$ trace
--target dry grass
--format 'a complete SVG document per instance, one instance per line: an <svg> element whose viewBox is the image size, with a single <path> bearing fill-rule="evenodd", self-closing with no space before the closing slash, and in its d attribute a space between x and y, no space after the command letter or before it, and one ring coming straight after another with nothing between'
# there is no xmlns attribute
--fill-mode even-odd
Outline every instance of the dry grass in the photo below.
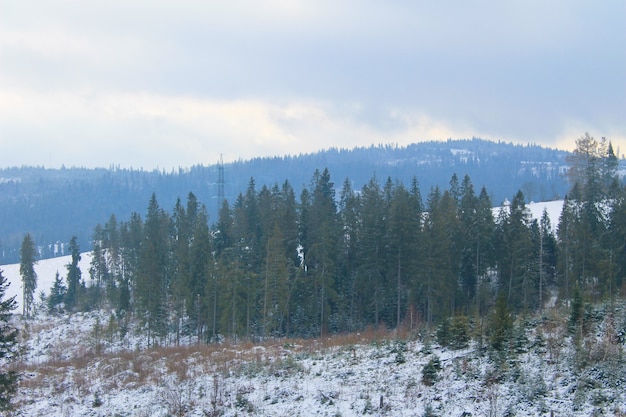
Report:
<svg viewBox="0 0 626 417"><path fill-rule="evenodd" d="M40 395L70 393L75 397L94 395L96 390L108 391L138 388L148 384L163 386L180 384L201 375L225 376L233 372L264 372L274 375L286 375L303 370L292 359L299 354L322 354L339 347L351 347L408 336L382 328L370 327L361 332L332 335L318 339L272 339L257 343L249 341L228 341L218 344L197 344L181 346L155 348L144 350L123 350L112 353L95 353L93 348L81 345L71 346L64 342L51 348L49 359L43 363L31 364L19 361L14 363L13 368L22 375L19 389L28 393L31 398Z"/></svg>

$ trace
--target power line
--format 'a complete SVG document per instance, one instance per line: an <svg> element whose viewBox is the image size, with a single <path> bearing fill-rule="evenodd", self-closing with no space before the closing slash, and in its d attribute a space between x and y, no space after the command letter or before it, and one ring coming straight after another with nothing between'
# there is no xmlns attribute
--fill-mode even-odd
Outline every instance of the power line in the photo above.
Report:
<svg viewBox="0 0 626 417"><path fill-rule="evenodd" d="M217 197L217 210L218 216L225 198L224 187L225 181L224 166L222 154L220 154L220 159L218 163L218 179L217 184L218 188Z"/></svg>

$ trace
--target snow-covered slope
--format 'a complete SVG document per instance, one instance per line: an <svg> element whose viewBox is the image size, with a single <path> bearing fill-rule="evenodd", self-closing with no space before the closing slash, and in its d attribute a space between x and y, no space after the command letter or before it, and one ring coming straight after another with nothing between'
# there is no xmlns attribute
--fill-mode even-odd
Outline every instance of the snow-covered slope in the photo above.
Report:
<svg viewBox="0 0 626 417"><path fill-rule="evenodd" d="M624 366L619 354L624 348L600 337L584 346L591 362L585 367L578 367L574 345L556 311L548 312L545 317L518 323L525 337L516 337L507 356L500 356L473 344L461 350L442 349L422 328L400 335L371 329L361 334L342 335L318 340L272 340L264 342L226 342L208 345L187 341L185 346L175 347L171 339L168 347L145 349L143 336L133 327L123 336L114 324L109 329L110 312L101 311L67 316L41 316L27 324L23 361L19 366L22 376L15 404L21 416L355 416L366 415L389 416L423 416L428 411L437 416L550 416L619 415L626 407ZM425 365L436 359L441 363L432 384L423 379ZM597 329L607 328L601 319Z"/></svg>
<svg viewBox="0 0 626 417"><path fill-rule="evenodd" d="M57 271L63 280L67 275L67 265L71 263L71 256L66 256L42 260L38 261L34 266L35 271L37 274L37 287L35 296L36 302L41 291L48 295L54 282ZM19 272L20 264L9 264L0 266L4 276L10 284L6 294L7 298L15 295L18 306L16 313L22 313L22 302L23 298L22 283L21 277ZM83 278L89 283L89 268L91 260L91 253L82 253L79 265Z"/></svg>
<svg viewBox="0 0 626 417"><path fill-rule="evenodd" d="M543 215L544 209L547 213L553 230L556 231L563 206L565 200L553 200L555 201L541 202L538 203L532 202L526 205L532 219L540 220ZM508 207L510 203L506 199L503 206L504 207L495 207L493 210L494 217L497 217L501 209Z"/></svg>

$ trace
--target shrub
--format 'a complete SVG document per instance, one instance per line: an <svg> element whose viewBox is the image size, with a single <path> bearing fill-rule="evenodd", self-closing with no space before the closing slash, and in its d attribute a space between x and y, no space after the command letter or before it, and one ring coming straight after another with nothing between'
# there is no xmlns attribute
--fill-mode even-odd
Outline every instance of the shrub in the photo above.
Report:
<svg viewBox="0 0 626 417"><path fill-rule="evenodd" d="M438 374L441 369L441 364L439 359L436 355L422 368L422 381L425 385L430 386L434 384L438 379Z"/></svg>

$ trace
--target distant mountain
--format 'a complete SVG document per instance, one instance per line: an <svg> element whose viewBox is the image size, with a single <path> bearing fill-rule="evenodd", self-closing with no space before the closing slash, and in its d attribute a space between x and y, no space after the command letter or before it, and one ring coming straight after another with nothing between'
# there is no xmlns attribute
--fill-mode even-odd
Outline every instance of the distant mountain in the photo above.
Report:
<svg viewBox="0 0 626 417"><path fill-rule="evenodd" d="M382 185L388 178L409 185L414 177L418 180L423 197L434 187L447 188L452 175L456 173L460 181L467 173L478 193L484 185L497 205L521 189L529 201L543 201L562 198L569 187L563 175L567 168L566 159L568 152L534 145L518 145L475 139L417 143L406 146L384 145L346 149L334 148L311 154L243 160L223 165L224 179L224 196L231 204L239 193L244 193L253 177L257 189L289 181L298 193L309 184L315 170L328 168L338 192L346 178L350 179L353 189L359 189L374 176ZM0 169L0 265L19 261L19 247L25 233L29 231L42 250L42 257L66 255L63 244L76 234L82 250L90 250L90 237L97 223L104 224L114 213L119 221L127 220L131 212L145 213L151 194L155 192L160 206L170 211L179 196L183 201L191 191L208 207L211 223L217 219L219 164L181 168L169 172L111 168L107 169L23 167Z"/></svg>

